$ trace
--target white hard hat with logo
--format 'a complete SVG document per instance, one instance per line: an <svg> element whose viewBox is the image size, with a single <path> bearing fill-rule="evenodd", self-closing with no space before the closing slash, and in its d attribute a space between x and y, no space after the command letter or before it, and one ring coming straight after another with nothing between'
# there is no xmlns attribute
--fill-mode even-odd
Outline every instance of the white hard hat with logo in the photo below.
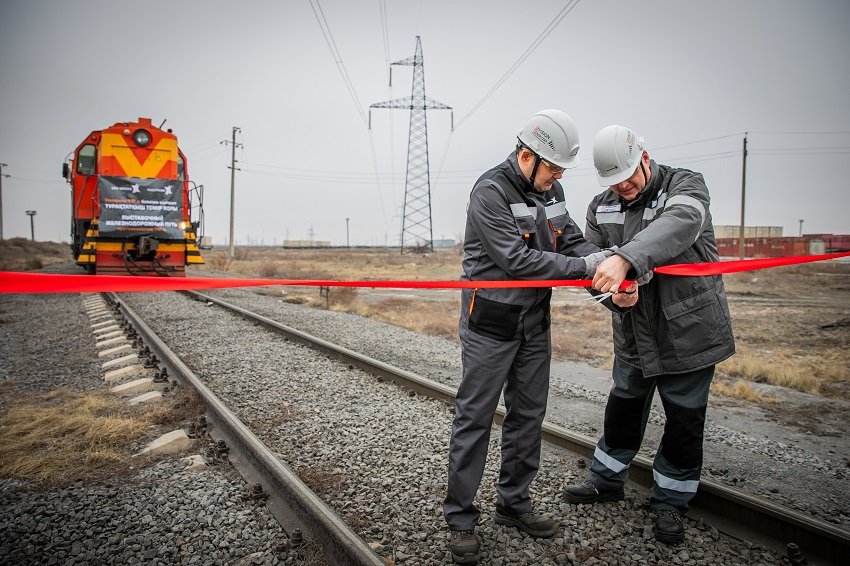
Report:
<svg viewBox="0 0 850 566"><path fill-rule="evenodd" d="M629 128L618 125L612 125L604 128L596 135L593 145L593 159L599 184L606 187L619 184L632 176L640 163L645 147L644 140Z"/></svg>
<svg viewBox="0 0 850 566"><path fill-rule="evenodd" d="M561 110L547 109L539 112L530 117L519 131L517 136L520 142L544 160L565 169L575 168L581 163L577 155L579 150L579 138L578 129L572 118Z"/></svg>

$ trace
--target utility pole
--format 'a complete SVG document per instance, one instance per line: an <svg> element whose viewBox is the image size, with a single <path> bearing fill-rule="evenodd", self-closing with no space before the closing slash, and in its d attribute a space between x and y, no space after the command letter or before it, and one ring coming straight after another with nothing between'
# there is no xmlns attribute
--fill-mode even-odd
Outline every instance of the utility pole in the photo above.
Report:
<svg viewBox="0 0 850 566"><path fill-rule="evenodd" d="M235 172L237 169L235 166L236 161L235 156L235 150L237 146L242 146L242 144L237 144L235 140L237 131L241 133L241 129L237 127L233 127L232 136L232 141L225 140L219 143L228 144L229 142L232 146L232 159L230 168L231 170L230 219L229 250L229 256L232 260L234 256L234 212L235 190Z"/></svg>
<svg viewBox="0 0 850 566"><path fill-rule="evenodd" d="M739 251L739 259L743 260L745 256L745 195L746 173L747 145L747 133L746 131L743 140L743 156L742 179L741 204L741 215L739 235L739 242L740 246Z"/></svg>
<svg viewBox="0 0 850 566"><path fill-rule="evenodd" d="M4 239L3 238L3 222L2 217L3 219L2 200L2 178L5 177L9 179L10 175L2 173L3 167L8 167L8 165L4 163L0 163L0 240Z"/></svg>
<svg viewBox="0 0 850 566"><path fill-rule="evenodd" d="M349 234L349 218L346 218L346 247L348 248L350 247Z"/></svg>
<svg viewBox="0 0 850 566"><path fill-rule="evenodd" d="M429 170L426 110L445 109L452 110L452 107L425 97L424 66L420 37L416 36L415 54L411 57L390 64L390 86L392 65L402 65L413 66L412 96L370 105L369 129L371 129L371 108L410 109L409 140L405 189L405 200L401 236L401 254L408 248L415 249L419 247L433 251L433 241L430 196L430 175ZM453 129L453 110L452 112L452 131Z"/></svg>
<svg viewBox="0 0 850 566"><path fill-rule="evenodd" d="M31 240L34 241L34 216L38 213L34 210L27 210L26 213L30 218L31 228Z"/></svg>

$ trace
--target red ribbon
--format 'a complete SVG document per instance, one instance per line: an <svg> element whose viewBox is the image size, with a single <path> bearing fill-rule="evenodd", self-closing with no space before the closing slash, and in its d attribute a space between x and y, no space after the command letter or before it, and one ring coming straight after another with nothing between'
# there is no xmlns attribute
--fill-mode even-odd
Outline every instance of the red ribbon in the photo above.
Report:
<svg viewBox="0 0 850 566"><path fill-rule="evenodd" d="M662 266L657 267L653 271L664 274L686 276L714 275L756 270L781 266L827 260L850 256L850 252L804 256L796 256L754 259L748 260L736 260Z"/></svg>
<svg viewBox="0 0 850 566"><path fill-rule="evenodd" d="M316 280L166 277L91 275L65 275L18 272L0 272L0 293L54 293L109 292L173 291L262 286L326 286L380 288L481 288L558 287L566 286L585 287L592 285L590 280L519 280L497 281L346 281ZM673 265L658 267L654 272L682 276L713 275L762 269L779 266L827 260L847 256L850 252L845 253L733 261Z"/></svg>

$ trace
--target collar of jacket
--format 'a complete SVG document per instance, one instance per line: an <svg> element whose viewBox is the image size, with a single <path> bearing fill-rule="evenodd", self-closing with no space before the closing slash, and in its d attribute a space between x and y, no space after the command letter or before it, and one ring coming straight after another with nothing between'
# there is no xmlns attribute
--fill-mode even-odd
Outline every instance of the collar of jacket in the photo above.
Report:
<svg viewBox="0 0 850 566"><path fill-rule="evenodd" d="M516 185L521 191L526 193L535 191L533 187L520 168L515 151L510 153L506 161L509 165L512 173L515 179Z"/></svg>
<svg viewBox="0 0 850 566"><path fill-rule="evenodd" d="M653 199L663 180L661 168L654 160L650 160L650 181L633 201L626 201L620 197L620 201L624 204L624 208L638 208L645 207L647 203Z"/></svg>

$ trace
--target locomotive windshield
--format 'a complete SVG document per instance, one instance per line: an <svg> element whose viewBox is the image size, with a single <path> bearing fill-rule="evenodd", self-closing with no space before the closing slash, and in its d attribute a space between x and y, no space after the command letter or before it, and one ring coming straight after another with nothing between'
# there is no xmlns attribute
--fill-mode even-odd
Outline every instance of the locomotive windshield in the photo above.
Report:
<svg viewBox="0 0 850 566"><path fill-rule="evenodd" d="M95 175L96 157L96 147L91 144L86 144L80 148L76 170L77 174L84 175Z"/></svg>

